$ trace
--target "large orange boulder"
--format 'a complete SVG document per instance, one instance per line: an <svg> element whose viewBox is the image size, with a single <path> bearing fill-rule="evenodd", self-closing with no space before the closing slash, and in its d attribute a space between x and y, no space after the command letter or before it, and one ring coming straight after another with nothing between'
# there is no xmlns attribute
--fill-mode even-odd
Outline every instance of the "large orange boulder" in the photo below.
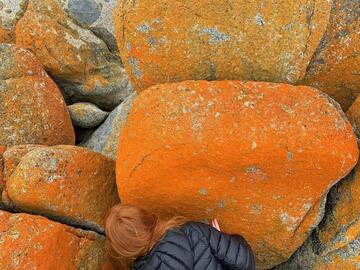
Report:
<svg viewBox="0 0 360 270"><path fill-rule="evenodd" d="M0 44L0 111L1 115L0 120L0 145L7 146L11 146L21 144L43 144L47 145L66 144L74 144L75 138L73 127L66 105L60 92L57 86L46 73L38 61L31 52L13 45Z"/></svg>
<svg viewBox="0 0 360 270"><path fill-rule="evenodd" d="M104 156L81 147L71 146L42 147L38 146L33 149L27 149L7 150L11 153L5 153L5 168L7 172L6 187L3 193L3 201L8 207L23 211L39 213L56 219L69 224L80 225L86 228L102 232L106 215L109 209L119 202L115 179L115 162ZM18 155L19 161L15 161Z"/></svg>
<svg viewBox="0 0 360 270"><path fill-rule="evenodd" d="M167 82L175 82L187 80L219 80L226 79L283 82L295 83L304 78L306 70L311 58L318 46L327 26L331 7L330 1L326 0L309 1L305 0L294 1L290 0L278 1L249 1L207 0L201 1L185 0L179 1L157 0L138 0L135 5L132 1L120 0L115 11L115 31L122 59L136 90L143 90L152 85Z"/></svg>
<svg viewBox="0 0 360 270"><path fill-rule="evenodd" d="M25 269L48 270L75 270L79 269L96 270L100 269L104 262L104 237L93 232L78 230L62 224L54 222L42 217L25 214L11 214L0 210L0 269L5 270Z"/></svg>
<svg viewBox="0 0 360 270"><path fill-rule="evenodd" d="M60 2L65 1L51 0L29 0L29 4L25 13L21 19L16 23L16 44L30 50L34 53L44 66L45 70L53 77L61 88L68 102L91 102L103 109L110 110L114 108L132 92L132 86L117 54L110 51L106 43L90 30L76 23L76 21L67 14ZM85 11L89 19L92 14ZM81 2L77 1L77 6L81 6ZM84 8L87 3L83 3Z"/></svg>
<svg viewBox="0 0 360 270"><path fill-rule="evenodd" d="M315 87L325 92L339 102L345 111L359 94L360 82L360 22L359 20L360 8L358 0L334 0L327 29L317 50L308 68L305 80L301 83Z"/></svg>
<svg viewBox="0 0 360 270"><path fill-rule="evenodd" d="M255 252L260 269L271 267L286 260L304 241L323 216L325 195L331 186L348 174L358 160L358 152L356 138L349 123L337 103L314 88L270 83L230 81L209 82L203 81L188 81L181 83L165 84L152 87L141 93L136 100L120 137L117 161L117 180L119 192L123 202L137 205L164 215L180 214L190 219L208 221L213 218L218 218L224 230L230 233L242 233L251 244Z"/></svg>
<svg viewBox="0 0 360 270"><path fill-rule="evenodd" d="M276 268L277 270L300 269L329 270L334 270L338 269L345 270L349 270L358 269L360 262L360 222L359 218L360 214L360 166L358 165L352 174L333 188L329 194L327 212L324 219L319 227L300 250L296 254L290 261Z"/></svg>

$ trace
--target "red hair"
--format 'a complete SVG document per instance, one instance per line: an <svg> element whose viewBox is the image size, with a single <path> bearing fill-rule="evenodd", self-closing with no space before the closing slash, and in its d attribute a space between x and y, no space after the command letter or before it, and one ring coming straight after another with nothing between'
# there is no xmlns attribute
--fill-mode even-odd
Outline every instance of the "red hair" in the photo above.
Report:
<svg viewBox="0 0 360 270"><path fill-rule="evenodd" d="M136 259L149 253L156 243L164 237L167 231L185 224L185 219L181 217L176 217L166 220L160 219L157 215L148 212L140 208L130 205L118 204L111 209L106 220L105 230L107 238L106 241L107 252L114 266L118 269L131 269L133 263Z"/></svg>

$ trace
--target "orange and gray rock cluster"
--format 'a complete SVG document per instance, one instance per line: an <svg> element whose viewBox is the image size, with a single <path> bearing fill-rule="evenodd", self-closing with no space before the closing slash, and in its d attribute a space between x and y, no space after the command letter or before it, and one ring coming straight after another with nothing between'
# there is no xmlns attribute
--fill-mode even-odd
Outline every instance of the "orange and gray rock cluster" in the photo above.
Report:
<svg viewBox="0 0 360 270"><path fill-rule="evenodd" d="M309 270L356 269L360 267L360 183L358 137L360 133L360 37L360 3L356 0L245 1L205 0L192 1L142 0L2 0L0 7L0 269L69 270L81 269L104 270L111 269L104 248L104 220L109 209L120 201L136 205L166 216L178 213L190 219L207 222L216 217L226 232L243 234L255 251L258 269L290 270L303 269Z"/></svg>

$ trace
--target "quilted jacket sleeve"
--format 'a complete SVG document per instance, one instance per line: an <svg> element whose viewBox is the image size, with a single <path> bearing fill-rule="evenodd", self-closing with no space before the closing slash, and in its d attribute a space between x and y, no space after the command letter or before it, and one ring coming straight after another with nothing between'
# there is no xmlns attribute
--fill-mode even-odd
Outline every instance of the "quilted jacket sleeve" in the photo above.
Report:
<svg viewBox="0 0 360 270"><path fill-rule="evenodd" d="M250 246L242 236L238 235L228 235L217 230L205 224L201 223L193 223L192 226L195 229L201 231L202 235L206 238L211 249L213 256L225 267L229 269L236 270L255 270L255 259L252 251Z"/></svg>
<svg viewBox="0 0 360 270"><path fill-rule="evenodd" d="M173 230L167 234L165 238L160 241L154 248L151 253L144 257L138 259L135 263L133 270L193 270L193 255L188 238L179 230Z"/></svg>

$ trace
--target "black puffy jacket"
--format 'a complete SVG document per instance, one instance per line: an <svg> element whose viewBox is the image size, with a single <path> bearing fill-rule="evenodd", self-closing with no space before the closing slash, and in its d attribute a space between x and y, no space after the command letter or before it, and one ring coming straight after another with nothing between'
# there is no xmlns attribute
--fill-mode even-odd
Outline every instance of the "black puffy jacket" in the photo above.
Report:
<svg viewBox="0 0 360 270"><path fill-rule="evenodd" d="M178 229L171 230L165 236L152 250L149 254L136 260L133 269L136 270L255 270L255 264L254 256L249 245L242 236L231 236L218 231L206 224L192 222L184 225Z"/></svg>

